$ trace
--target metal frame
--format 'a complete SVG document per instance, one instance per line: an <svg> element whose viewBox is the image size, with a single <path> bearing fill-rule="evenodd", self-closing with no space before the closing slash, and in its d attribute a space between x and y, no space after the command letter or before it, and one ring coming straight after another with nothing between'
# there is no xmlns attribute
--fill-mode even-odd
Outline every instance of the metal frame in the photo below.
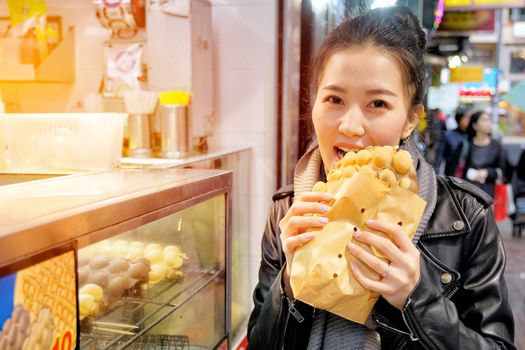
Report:
<svg viewBox="0 0 525 350"><path fill-rule="evenodd" d="M188 175L187 179L175 179L171 182L156 188L145 188L141 191L134 192L82 205L60 213L51 213L42 217L31 218L30 222L22 222L24 208L20 208L21 214L21 224L14 227L0 226L0 267L12 264L21 259L45 251L69 241L80 240L80 248L91 242L109 237L122 229L118 225L130 220L138 225L148 222L167 214L161 211L173 206L172 210L196 203L199 197L201 201L219 193L226 193L231 190L232 176L228 172L212 170L203 171L179 169L173 170L150 170L141 172L176 172L182 176ZM12 186L21 186L29 184L21 184L0 188L0 197L4 196L7 187L11 190L16 189ZM79 176L86 176L87 185L93 173ZM66 178L56 178L49 181L61 181ZM88 238L88 234L93 234L96 240ZM16 199L15 192L11 198ZM190 176L193 172L197 176ZM160 209L158 214L153 213Z"/></svg>

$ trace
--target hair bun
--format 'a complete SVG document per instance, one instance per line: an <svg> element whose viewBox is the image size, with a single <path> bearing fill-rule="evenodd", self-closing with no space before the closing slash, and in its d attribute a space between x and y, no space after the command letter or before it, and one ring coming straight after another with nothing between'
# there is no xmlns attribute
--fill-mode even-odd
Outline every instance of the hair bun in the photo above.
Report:
<svg viewBox="0 0 525 350"><path fill-rule="evenodd" d="M390 14L393 21L397 23L397 24L410 30L418 43L418 47L422 50L424 50L426 46L426 35L421 26L418 19L407 6L396 6L394 7L388 8L391 12Z"/></svg>

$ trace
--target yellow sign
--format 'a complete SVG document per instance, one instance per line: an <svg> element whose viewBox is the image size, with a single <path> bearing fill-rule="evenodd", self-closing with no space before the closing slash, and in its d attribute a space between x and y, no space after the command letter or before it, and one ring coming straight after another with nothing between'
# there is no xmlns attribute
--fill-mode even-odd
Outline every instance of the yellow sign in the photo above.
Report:
<svg viewBox="0 0 525 350"><path fill-rule="evenodd" d="M470 6L471 4L471 0L445 0L445 5L446 7L465 6Z"/></svg>
<svg viewBox="0 0 525 350"><path fill-rule="evenodd" d="M519 0L473 0L473 5L488 5L493 6L491 5L501 6L505 7L503 6L519 5L523 4L523 1Z"/></svg>
<svg viewBox="0 0 525 350"><path fill-rule="evenodd" d="M445 0L445 8L455 8L460 7L463 9L471 10L479 8L495 8L518 7L525 7L525 0Z"/></svg>
<svg viewBox="0 0 525 350"><path fill-rule="evenodd" d="M483 67L472 66L470 67L464 67L452 68L450 71L450 82L453 83L476 82L483 82Z"/></svg>

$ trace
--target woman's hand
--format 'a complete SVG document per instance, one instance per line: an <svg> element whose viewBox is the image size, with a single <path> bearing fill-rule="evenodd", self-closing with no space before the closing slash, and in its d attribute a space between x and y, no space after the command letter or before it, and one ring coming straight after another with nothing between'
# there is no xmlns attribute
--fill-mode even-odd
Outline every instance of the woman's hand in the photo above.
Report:
<svg viewBox="0 0 525 350"><path fill-rule="evenodd" d="M479 169L476 176L475 181L482 184L485 183L486 179L488 175L488 170L486 169Z"/></svg>
<svg viewBox="0 0 525 350"><path fill-rule="evenodd" d="M378 280L367 278L363 273L355 264L351 263L350 267L356 280L365 288L381 294L390 304L400 310L404 307L409 296L418 283L420 276L420 253L408 237L405 231L401 226L383 221L370 220L366 222L367 226L374 230L379 231L390 237L390 239L381 236L370 232L362 231L355 232L353 237L358 241L374 247L381 251L388 261L386 262L353 243L348 243L348 248L351 254L380 275L382 279Z"/></svg>
<svg viewBox="0 0 525 350"><path fill-rule="evenodd" d="M311 240L314 236L314 232L306 232L307 229L312 228L322 227L329 222L327 218L319 216L312 216L312 214L325 214L331 207L327 204L335 197L331 194L322 192L305 192L299 197L297 197L279 224L281 232L280 238L287 262L285 272L283 278L286 292L291 298L293 295L289 281L294 253L297 248Z"/></svg>

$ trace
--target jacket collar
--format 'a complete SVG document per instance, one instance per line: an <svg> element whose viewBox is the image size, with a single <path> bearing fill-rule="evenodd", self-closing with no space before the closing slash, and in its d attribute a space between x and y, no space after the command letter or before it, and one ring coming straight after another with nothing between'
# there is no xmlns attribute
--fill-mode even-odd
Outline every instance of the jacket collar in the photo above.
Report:
<svg viewBox="0 0 525 350"><path fill-rule="evenodd" d="M465 214L460 205L457 198L452 192L452 190L445 178L438 176L437 179L437 204L426 228L421 237L421 239L428 239L434 237L453 236L462 235L468 233L471 229Z"/></svg>

